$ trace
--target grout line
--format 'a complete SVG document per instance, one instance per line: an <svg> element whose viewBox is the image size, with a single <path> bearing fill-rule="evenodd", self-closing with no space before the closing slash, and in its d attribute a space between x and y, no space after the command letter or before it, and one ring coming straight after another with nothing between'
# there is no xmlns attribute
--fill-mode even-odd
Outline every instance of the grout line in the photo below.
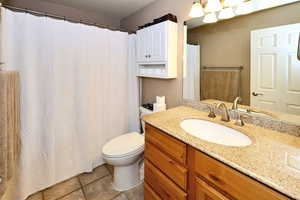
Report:
<svg viewBox="0 0 300 200"><path fill-rule="evenodd" d="M84 189L83 186L83 185L80 180L79 176L77 177L79 182L80 183L82 192L85 200L87 200L86 194Z"/></svg>
<svg viewBox="0 0 300 200"><path fill-rule="evenodd" d="M110 199L110 200L114 200L115 199L124 193L122 192L120 192L120 193ZM125 197L128 199L126 195Z"/></svg>
<svg viewBox="0 0 300 200"><path fill-rule="evenodd" d="M79 178L80 177L76 176L72 178L76 178L79 183L80 187L62 196L54 200L58 200L63 198L73 193L74 192L81 190L83 190L81 184L79 180Z"/></svg>
<svg viewBox="0 0 300 200"><path fill-rule="evenodd" d="M73 193L74 192L81 190L83 189L81 188L79 188L77 189L62 196L54 200L59 200Z"/></svg>
<svg viewBox="0 0 300 200"><path fill-rule="evenodd" d="M83 186L84 187L85 187L94 183L108 176L112 176L109 174L107 175L106 175L102 177L98 178L95 180Z"/></svg>

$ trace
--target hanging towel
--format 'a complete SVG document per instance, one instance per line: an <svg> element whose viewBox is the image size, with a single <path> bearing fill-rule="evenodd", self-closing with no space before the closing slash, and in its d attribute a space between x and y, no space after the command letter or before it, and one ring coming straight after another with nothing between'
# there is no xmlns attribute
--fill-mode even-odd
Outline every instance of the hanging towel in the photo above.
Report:
<svg viewBox="0 0 300 200"><path fill-rule="evenodd" d="M1 180L0 187L0 200L4 193L8 184L12 179L17 166L19 156L20 152L20 87L19 76L18 72L0 71L0 176Z"/></svg>
<svg viewBox="0 0 300 200"><path fill-rule="evenodd" d="M240 71L238 70L204 70L202 75L201 92L201 98L202 100L207 99L214 99L222 101L233 102L236 97L240 95Z"/></svg>

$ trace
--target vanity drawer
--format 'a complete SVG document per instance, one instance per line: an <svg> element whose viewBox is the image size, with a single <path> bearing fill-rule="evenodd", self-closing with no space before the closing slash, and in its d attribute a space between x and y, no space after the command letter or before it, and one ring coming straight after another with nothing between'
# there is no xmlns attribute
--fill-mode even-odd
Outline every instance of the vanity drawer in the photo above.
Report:
<svg viewBox="0 0 300 200"><path fill-rule="evenodd" d="M188 174L187 173L187 169L183 167L164 153L160 151L160 150L150 143L146 141L145 154L145 158L149 160L166 175L182 188L182 189L186 191L187 189L187 178Z"/></svg>
<svg viewBox="0 0 300 200"><path fill-rule="evenodd" d="M160 198L166 200L186 200L187 198L187 194L182 190L174 183L169 179L153 165L146 158L145 163L145 182L151 186L151 187Z"/></svg>
<svg viewBox="0 0 300 200"><path fill-rule="evenodd" d="M145 137L146 141L150 142L160 149L161 150L166 153L179 162L185 165L186 163L187 146L186 144L171 136L170 136L156 128L155 128L148 124L146 124L146 132Z"/></svg>
<svg viewBox="0 0 300 200"><path fill-rule="evenodd" d="M152 189L147 183L144 183L144 200L161 200L161 199Z"/></svg>
<svg viewBox="0 0 300 200"><path fill-rule="evenodd" d="M191 148L194 152L191 154L194 156L194 160L192 162L194 167L194 171L201 176L228 194L236 199L241 200L251 200L255 199L264 200L285 200L290 199L285 196L245 175L218 161L195 149Z"/></svg>
<svg viewBox="0 0 300 200"><path fill-rule="evenodd" d="M226 197L221 193L211 186L202 180L200 178L196 177L195 187L196 191L196 195L195 193L196 198L194 199L199 200L230 200L230 199Z"/></svg>

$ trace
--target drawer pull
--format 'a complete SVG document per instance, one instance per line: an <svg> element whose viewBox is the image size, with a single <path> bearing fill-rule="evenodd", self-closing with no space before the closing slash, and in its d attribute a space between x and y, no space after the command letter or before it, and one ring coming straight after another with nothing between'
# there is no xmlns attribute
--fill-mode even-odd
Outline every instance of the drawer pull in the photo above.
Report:
<svg viewBox="0 0 300 200"><path fill-rule="evenodd" d="M214 175L210 174L209 173L209 177L214 181L224 185L225 183L219 178Z"/></svg>

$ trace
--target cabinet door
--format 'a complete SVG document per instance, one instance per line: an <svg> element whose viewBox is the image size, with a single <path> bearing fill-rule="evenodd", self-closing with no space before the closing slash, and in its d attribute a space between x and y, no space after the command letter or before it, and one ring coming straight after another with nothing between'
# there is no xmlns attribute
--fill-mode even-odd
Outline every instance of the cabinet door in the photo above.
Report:
<svg viewBox="0 0 300 200"><path fill-rule="evenodd" d="M166 55L167 55L166 52L167 40L166 42L167 26L168 25L165 21L164 23L160 23L149 27L149 42L150 40L149 47L149 57L150 55L149 61L154 62L162 61L166 61L167 60Z"/></svg>
<svg viewBox="0 0 300 200"><path fill-rule="evenodd" d="M195 200L228 200L230 199L226 197L218 191L202 180L200 178L196 177L196 181L195 185L196 191L196 196Z"/></svg>
<svg viewBox="0 0 300 200"><path fill-rule="evenodd" d="M149 54L150 56L149 49L149 45L150 43L149 38L149 33L148 29L142 29L137 32L137 61L140 62L145 62L149 61Z"/></svg>

